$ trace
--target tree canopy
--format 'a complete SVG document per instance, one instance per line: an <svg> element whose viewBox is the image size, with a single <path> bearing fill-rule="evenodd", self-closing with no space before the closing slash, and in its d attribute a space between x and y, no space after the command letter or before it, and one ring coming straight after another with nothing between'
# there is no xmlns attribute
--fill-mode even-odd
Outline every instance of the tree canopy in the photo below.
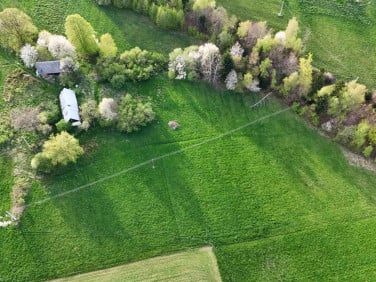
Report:
<svg viewBox="0 0 376 282"><path fill-rule="evenodd" d="M96 37L96 33L90 23L86 21L83 17L78 14L69 15L66 19L65 26L65 32L67 36L69 41L74 45L78 53L84 56L93 56L97 54L99 50L99 47L97 43Z"/></svg>
<svg viewBox="0 0 376 282"><path fill-rule="evenodd" d="M23 46L27 43L31 43L34 36L37 34L38 30L34 25L31 18L19 9L15 8L8 8L0 12L0 44L4 47L12 49L14 51L18 52L22 46Z"/></svg>
<svg viewBox="0 0 376 282"><path fill-rule="evenodd" d="M78 140L64 130L59 134L55 135L51 135L49 139L43 145L43 151L35 155L31 162L31 166L35 169L48 170L55 166L60 165L66 165L70 162L75 162L79 156L83 154L83 150L80 146Z"/></svg>

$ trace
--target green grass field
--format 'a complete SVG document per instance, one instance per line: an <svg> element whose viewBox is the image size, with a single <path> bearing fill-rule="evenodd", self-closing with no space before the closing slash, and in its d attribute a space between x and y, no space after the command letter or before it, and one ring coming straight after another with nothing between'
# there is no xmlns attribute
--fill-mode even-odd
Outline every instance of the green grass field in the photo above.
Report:
<svg viewBox="0 0 376 282"><path fill-rule="evenodd" d="M0 200L1 198L0 205L0 215L4 215L5 211L9 211L11 204L11 189L13 180L12 179L12 163L10 159L4 155L0 155Z"/></svg>
<svg viewBox="0 0 376 282"><path fill-rule="evenodd" d="M362 169L351 167L336 144L319 135L294 114L288 111L258 122L254 122L284 108L273 98L264 106L254 109L250 108L261 96L218 91L202 83L168 81L163 75L146 82L127 86L129 93L153 97L158 120L140 132L126 135L108 130L94 129L78 137L85 148L85 155L78 163L62 169L34 184L27 200L29 205L18 228L0 229L0 281L40 281L82 273L137 261L194 247L212 245L217 256L221 275L224 281L279 280L297 281L362 280L375 278L375 252L376 176ZM56 3L57 18L44 16L50 14L54 6L44 1L18 1L14 3L31 13L40 28L51 27L61 32L60 13L80 12L89 19L99 33L110 31L122 48L133 45L166 53L174 47L189 45L192 40L185 36L157 29L146 19L130 12L98 9L91 1L69 1ZM233 10L247 14L248 5L241 8L240 1L233 1ZM166 126L169 120L177 120L182 126L176 132ZM289 18L277 18L271 25L284 27ZM263 10L261 4L250 0L260 16ZM270 0L265 6L278 7L278 2ZM12 1L4 0L0 6L14 5ZM1 200L1 206L9 206L9 199ZM246 125L250 125L228 135L231 130ZM13 61L2 56L1 61ZM133 25L139 28L125 28Z"/></svg>
<svg viewBox="0 0 376 282"><path fill-rule="evenodd" d="M376 51L376 29L375 25L376 3L372 1L364 1L360 4L356 4L355 1L345 1L335 0L331 1L321 0L310 1L306 0L289 0L289 5L284 8L282 17L277 17L281 4L280 0L259 1L255 0L236 0L230 1L218 0L217 3L224 6L229 12L237 15L242 19L266 20L275 31L285 29L288 20L294 16L298 17L302 32L302 37L306 39L306 50L313 53L314 65L332 72L342 79L350 80L359 77L359 81L371 87L376 87L376 75L373 67L376 63L375 55Z"/></svg>
<svg viewBox="0 0 376 282"><path fill-rule="evenodd" d="M104 282L129 281L139 282L150 281L174 281L178 282L187 281L220 282L221 280L215 256L211 248L208 247L204 248L190 250L183 252L166 256L161 256L126 265L80 275L57 280L53 282L74 281L100 281Z"/></svg>
<svg viewBox="0 0 376 282"><path fill-rule="evenodd" d="M139 133L128 135L97 130L81 136L87 155L76 164L57 172L32 189L27 202L32 205L26 210L20 227L14 230L0 230L0 240L4 257L0 270L2 280L42 280L84 272L143 259L189 247L212 244L219 249L220 270L226 282L241 269L246 270L254 254L242 251L244 243L276 236L284 237L294 233L311 232L321 235L327 226L349 224L376 215L374 202L376 179L373 174L349 166L337 146L310 129L292 113L287 112L252 125L232 134L155 161L138 168L72 193L37 205L33 203L118 173L150 159L194 145L267 115L282 107L271 100L264 108L249 110L258 97L216 91L206 85L177 82L170 83L158 78L133 87L132 92L153 96L156 101L158 121ZM308 237L306 242L313 251L325 244L328 253L312 252L311 257L319 255L325 258L333 251L341 248L337 241L325 236L315 241ZM226 264L222 250L234 244L235 256ZM182 127L177 131L168 130L167 121L177 119ZM346 245L358 246L360 241L349 236ZM367 225L359 226L359 232L370 232ZM291 241L292 247L299 248L301 241ZM236 267L232 267L232 259L241 261ZM312 259L310 267L316 267L316 262ZM297 261L305 259L303 255Z"/></svg>

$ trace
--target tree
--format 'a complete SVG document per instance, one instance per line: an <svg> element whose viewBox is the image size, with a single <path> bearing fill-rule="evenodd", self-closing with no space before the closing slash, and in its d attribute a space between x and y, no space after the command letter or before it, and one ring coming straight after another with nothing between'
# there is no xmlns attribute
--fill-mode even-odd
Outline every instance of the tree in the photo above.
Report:
<svg viewBox="0 0 376 282"><path fill-rule="evenodd" d="M0 12L0 44L5 47L17 52L19 51L21 47L27 43L31 43L33 38L37 33L37 28L33 24L31 18L23 12L15 8L8 8Z"/></svg>
<svg viewBox="0 0 376 282"><path fill-rule="evenodd" d="M235 90L236 86L238 82L238 79L237 74L235 70L231 70L231 72L227 75L225 80L226 88L226 89L231 90Z"/></svg>
<svg viewBox="0 0 376 282"><path fill-rule="evenodd" d="M76 162L77 158L82 155L84 151L80 145L78 140L65 131L64 131L59 134L55 135L51 135L49 139L43 144L43 148L41 152L35 155L31 162L32 169L37 169L49 171L53 167L59 165L66 165L70 162Z"/></svg>
<svg viewBox="0 0 376 282"><path fill-rule="evenodd" d="M37 49L29 44L26 44L26 45L22 47L20 52L20 56L24 63L26 67L30 67L28 68L34 67L35 63L36 62L38 57L38 53Z"/></svg>
<svg viewBox="0 0 376 282"><path fill-rule="evenodd" d="M52 35L51 33L45 30L41 30L43 31L39 32L37 43L37 46L47 48L49 43L50 38Z"/></svg>
<svg viewBox="0 0 376 282"><path fill-rule="evenodd" d="M300 38L298 38L299 26L298 22L294 16L289 22L287 27L285 31L285 44L286 48L290 48L294 50L296 53L300 53L302 50L302 42Z"/></svg>
<svg viewBox="0 0 376 282"><path fill-rule="evenodd" d="M140 98L134 98L129 94L127 94L121 98L119 105L118 118L118 122L117 126L119 130L129 133L135 131L139 130L141 126L143 126L155 119L155 114L152 108L151 101L145 102Z"/></svg>
<svg viewBox="0 0 376 282"><path fill-rule="evenodd" d="M74 57L75 55L75 49L73 45L69 42L65 36L59 35L51 35L48 39L48 45L47 47L52 56L56 59L61 59L67 57Z"/></svg>
<svg viewBox="0 0 376 282"><path fill-rule="evenodd" d="M300 91L300 95L306 95L310 92L312 85L312 73L313 69L312 64L312 54L310 53L307 58L300 58L299 63L299 77Z"/></svg>
<svg viewBox="0 0 376 282"><path fill-rule="evenodd" d="M116 101L112 98L103 98L98 107L101 117L106 121L112 121L116 119L117 118L118 106Z"/></svg>
<svg viewBox="0 0 376 282"><path fill-rule="evenodd" d="M213 84L217 83L222 67L222 59L219 50L219 48L215 45L211 43L207 43L205 44L200 46L198 50L198 52L200 55L200 69L203 76L203 79Z"/></svg>
<svg viewBox="0 0 376 282"><path fill-rule="evenodd" d="M77 52L84 56L93 56L98 53L99 49L96 39L96 33L91 25L84 18L77 14L70 15L66 18L65 27L65 32L67 36L69 41L76 47Z"/></svg>
<svg viewBox="0 0 376 282"><path fill-rule="evenodd" d="M339 116L342 114L346 114L352 110L357 109L364 101L364 94L366 93L367 89L365 85L359 84L354 80L347 83L339 92L337 96L330 97L328 113L334 116Z"/></svg>
<svg viewBox="0 0 376 282"><path fill-rule="evenodd" d="M116 57L117 51L118 49L111 35L112 34L107 33L105 34L104 34L100 37L99 48L99 52L102 57L112 58Z"/></svg>

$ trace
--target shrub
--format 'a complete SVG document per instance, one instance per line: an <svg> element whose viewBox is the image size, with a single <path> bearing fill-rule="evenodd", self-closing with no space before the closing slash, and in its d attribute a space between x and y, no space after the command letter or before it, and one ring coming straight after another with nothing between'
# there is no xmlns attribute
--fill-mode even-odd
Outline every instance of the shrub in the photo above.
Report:
<svg viewBox="0 0 376 282"><path fill-rule="evenodd" d="M100 115L105 121L112 121L116 119L117 118L118 108L117 102L112 98L103 98L98 107Z"/></svg>
<svg viewBox="0 0 376 282"><path fill-rule="evenodd" d="M231 90L235 90L236 86L238 82L238 79L237 74L235 70L232 70L227 76L225 80L226 88L226 89Z"/></svg>
<svg viewBox="0 0 376 282"><path fill-rule="evenodd" d="M82 121L81 128L85 130L87 130L100 116L96 103L94 100L88 100L88 101L80 105L80 114Z"/></svg>
<svg viewBox="0 0 376 282"><path fill-rule="evenodd" d="M143 126L155 119L155 114L152 108L151 101L144 102L141 98L134 98L129 94L127 94L121 98L119 105L118 117L118 121L117 125L118 129L127 133L139 130L141 126Z"/></svg>
<svg viewBox="0 0 376 282"><path fill-rule="evenodd" d="M125 87L126 80L127 80L125 75L120 74L116 74L111 78L110 83L112 87L113 88L119 90Z"/></svg>
<svg viewBox="0 0 376 282"><path fill-rule="evenodd" d="M117 47L112 37L109 33L105 33L107 34L103 34L100 38L99 47L99 52L102 57L105 57L112 58L116 57L118 48Z"/></svg>
<svg viewBox="0 0 376 282"><path fill-rule="evenodd" d="M368 146L362 151L364 152L362 152L364 156L368 158L368 156L369 158L373 150L373 147L372 146Z"/></svg>
<svg viewBox="0 0 376 282"><path fill-rule="evenodd" d="M57 132L68 131L70 131L72 128L71 124L63 119L60 120L60 121L55 124Z"/></svg>
<svg viewBox="0 0 376 282"><path fill-rule="evenodd" d="M20 52L20 56L25 65L25 66L29 68L34 67L36 60L37 62L38 57L38 53L37 49L29 44L27 44L21 48Z"/></svg>

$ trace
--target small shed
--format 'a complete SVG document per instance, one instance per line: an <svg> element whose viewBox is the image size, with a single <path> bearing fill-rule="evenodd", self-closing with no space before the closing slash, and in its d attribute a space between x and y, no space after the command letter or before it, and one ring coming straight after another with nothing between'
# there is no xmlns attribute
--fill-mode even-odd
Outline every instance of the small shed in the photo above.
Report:
<svg viewBox="0 0 376 282"><path fill-rule="evenodd" d="M37 62L35 63L36 71L37 76L41 76L56 75L60 74L62 72L60 66L60 61L46 61L44 62Z"/></svg>
<svg viewBox="0 0 376 282"><path fill-rule="evenodd" d="M70 89L64 88L61 92L59 97L64 120L67 122L70 122L73 126L77 126L81 124L79 114L79 110L77 100L74 91Z"/></svg>

